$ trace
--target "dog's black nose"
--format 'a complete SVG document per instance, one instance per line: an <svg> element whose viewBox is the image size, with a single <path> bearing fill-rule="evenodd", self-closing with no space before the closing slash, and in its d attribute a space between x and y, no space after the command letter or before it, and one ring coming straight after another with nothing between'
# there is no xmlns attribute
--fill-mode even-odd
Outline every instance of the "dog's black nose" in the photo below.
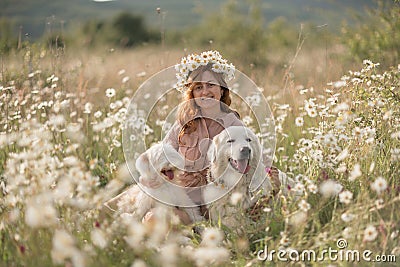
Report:
<svg viewBox="0 0 400 267"><path fill-rule="evenodd" d="M239 149L240 153L244 156L246 156L250 155L251 151L251 150L250 148L246 146L247 147L242 147Z"/></svg>

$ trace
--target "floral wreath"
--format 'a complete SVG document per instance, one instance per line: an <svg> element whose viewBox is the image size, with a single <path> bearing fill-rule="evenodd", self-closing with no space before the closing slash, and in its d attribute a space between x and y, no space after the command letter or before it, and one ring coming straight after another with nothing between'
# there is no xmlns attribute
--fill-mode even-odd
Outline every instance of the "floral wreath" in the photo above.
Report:
<svg viewBox="0 0 400 267"><path fill-rule="evenodd" d="M225 81L228 81L234 78L235 67L232 63L228 63L226 59L222 58L219 52L214 50L202 52L199 56L199 54L192 54L182 58L180 63L176 64L175 68L177 72L175 77L179 80L173 87L182 93L187 89L188 83L188 78L189 74L200 66L204 66L210 63L213 63L212 67L212 71L219 73L223 73Z"/></svg>

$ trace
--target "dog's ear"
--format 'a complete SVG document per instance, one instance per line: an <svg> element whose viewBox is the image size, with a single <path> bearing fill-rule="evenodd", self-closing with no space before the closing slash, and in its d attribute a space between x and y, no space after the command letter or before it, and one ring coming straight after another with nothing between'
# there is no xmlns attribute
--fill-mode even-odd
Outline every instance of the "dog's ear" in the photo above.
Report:
<svg viewBox="0 0 400 267"><path fill-rule="evenodd" d="M139 172L142 176L143 175L148 171L150 163L149 158L147 152L144 152L137 158L136 163L136 168Z"/></svg>
<svg viewBox="0 0 400 267"><path fill-rule="evenodd" d="M185 166L185 160L181 154L173 148L173 146L168 143L162 143L162 151L159 153L165 153L165 157L166 157L168 162L173 166L178 169L183 170Z"/></svg>

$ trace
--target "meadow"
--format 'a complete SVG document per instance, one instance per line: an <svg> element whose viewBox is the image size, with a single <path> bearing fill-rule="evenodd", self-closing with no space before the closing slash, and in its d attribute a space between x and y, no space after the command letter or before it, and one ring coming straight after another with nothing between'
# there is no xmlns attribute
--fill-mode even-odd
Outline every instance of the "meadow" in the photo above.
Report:
<svg viewBox="0 0 400 267"><path fill-rule="evenodd" d="M149 45L131 49L49 47L31 43L18 50L1 56L0 89L0 266L287 266L354 266L397 266L400 254L400 215L398 208L400 199L400 65L392 60L399 55L379 47L389 56L376 63L367 57L359 59L352 52L350 42L326 46L325 42L312 46L299 33L295 45L266 54L266 64L253 66L244 59L219 43L188 49L165 45ZM123 155L122 134L130 100L139 86L155 73L175 64L187 53L216 48L230 56L229 60L261 87L274 115L276 136L275 165L296 181L296 186L288 189L300 196L294 199L280 193L268 201L259 201L257 213L243 214L241 229L230 229L220 224L213 224L207 221L188 226L181 225L173 215L161 213L155 224L144 224L125 213L104 214L102 204L132 183ZM147 140L155 139L162 121L146 121ZM155 118L165 118L165 110L157 108Z"/></svg>

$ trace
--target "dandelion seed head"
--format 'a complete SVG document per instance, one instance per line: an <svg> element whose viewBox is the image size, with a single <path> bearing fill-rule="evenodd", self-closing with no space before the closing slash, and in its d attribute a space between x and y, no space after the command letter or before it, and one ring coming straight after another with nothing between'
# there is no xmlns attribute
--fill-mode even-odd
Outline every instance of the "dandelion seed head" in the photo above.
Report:
<svg viewBox="0 0 400 267"><path fill-rule="evenodd" d="M307 220L307 214L302 208L300 211L296 212L290 217L289 222L292 226L297 227L299 227L303 225Z"/></svg>
<svg viewBox="0 0 400 267"><path fill-rule="evenodd" d="M201 244L204 246L209 247L217 247L223 240L224 236L223 234L219 229L215 228L206 228L203 233L202 236L202 240Z"/></svg>
<svg viewBox="0 0 400 267"><path fill-rule="evenodd" d="M92 230L90 235L93 244L101 249L105 249L107 246L108 241L107 240L106 235L103 230L96 228Z"/></svg>
<svg viewBox="0 0 400 267"><path fill-rule="evenodd" d="M371 189L373 190L379 195L384 191L387 189L387 181L382 177L378 177L371 185Z"/></svg>
<svg viewBox="0 0 400 267"><path fill-rule="evenodd" d="M352 181L353 181L362 175L361 168L360 169L360 164L356 163L353 168L351 172L350 171L349 180Z"/></svg>
<svg viewBox="0 0 400 267"><path fill-rule="evenodd" d="M48 119L49 124L56 127L59 126L63 125L65 123L65 119L63 115L50 115L49 120Z"/></svg>
<svg viewBox="0 0 400 267"><path fill-rule="evenodd" d="M230 198L230 201L232 205L236 206L243 198L243 194L239 192L233 192Z"/></svg>
<svg viewBox="0 0 400 267"><path fill-rule="evenodd" d="M329 180L325 181L320 184L319 191L322 195L323 197L327 198L335 196L339 194L343 187L339 183L332 180Z"/></svg>
<svg viewBox="0 0 400 267"><path fill-rule="evenodd" d="M33 228L44 227L48 227L54 225L57 221L57 212L56 210L52 205L48 203L44 204L35 204L29 203L26 208L25 215L25 221L27 225Z"/></svg>

